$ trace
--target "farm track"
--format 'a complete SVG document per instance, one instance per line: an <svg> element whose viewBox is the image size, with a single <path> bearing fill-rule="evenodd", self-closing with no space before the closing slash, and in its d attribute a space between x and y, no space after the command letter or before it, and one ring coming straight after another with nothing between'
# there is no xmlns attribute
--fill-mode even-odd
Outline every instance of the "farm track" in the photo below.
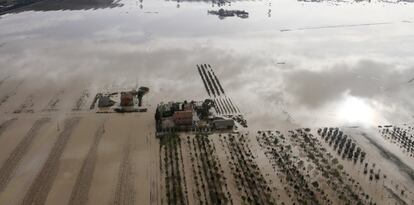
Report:
<svg viewBox="0 0 414 205"><path fill-rule="evenodd" d="M14 149L4 163L0 169L0 193L3 192L6 187L10 181L17 167L22 159L28 151L34 139L37 135L40 128L45 124L51 120L48 118L41 118L35 122L31 128L20 142Z"/></svg>
<svg viewBox="0 0 414 205"><path fill-rule="evenodd" d="M122 160L119 166L118 177L116 187L116 189L114 193L114 201L110 204L119 205L131 205L135 204L136 199L135 198L135 191L134 180L133 169L131 161L131 155L130 155L132 147L131 146L130 139L128 139L128 141L125 145L124 152L122 158Z"/></svg>
<svg viewBox="0 0 414 205"><path fill-rule="evenodd" d="M8 127L13 124L13 121L14 123L17 119L18 118L13 118L11 119L10 119L6 121L1 124L0 125L0 137L1 137L4 131L7 130Z"/></svg>
<svg viewBox="0 0 414 205"><path fill-rule="evenodd" d="M81 118L79 117L74 117L65 120L64 128L57 138L49 154L47 159L42 168L35 178L32 184L30 185L28 190L21 203L21 205L38 205L45 204L48 195L58 172L60 161L61 156L67 144L74 129L79 122Z"/></svg>
<svg viewBox="0 0 414 205"><path fill-rule="evenodd" d="M88 203L88 198L89 192L91 185L96 163L98 146L102 137L104 133L104 121L96 132L94 137L93 142L84 160L80 171L78 175L70 197L69 205L82 205Z"/></svg>

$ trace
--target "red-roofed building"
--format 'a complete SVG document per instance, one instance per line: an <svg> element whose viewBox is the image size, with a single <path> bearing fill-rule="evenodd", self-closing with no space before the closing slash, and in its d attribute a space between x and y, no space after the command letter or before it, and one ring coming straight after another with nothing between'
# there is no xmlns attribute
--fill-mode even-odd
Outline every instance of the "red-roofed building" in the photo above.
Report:
<svg viewBox="0 0 414 205"><path fill-rule="evenodd" d="M122 93L121 96L121 106L133 106L133 95L130 93Z"/></svg>
<svg viewBox="0 0 414 205"><path fill-rule="evenodd" d="M183 111L178 111L174 112L173 117L174 123L178 126L192 126L193 120L193 112L190 110L187 110Z"/></svg>

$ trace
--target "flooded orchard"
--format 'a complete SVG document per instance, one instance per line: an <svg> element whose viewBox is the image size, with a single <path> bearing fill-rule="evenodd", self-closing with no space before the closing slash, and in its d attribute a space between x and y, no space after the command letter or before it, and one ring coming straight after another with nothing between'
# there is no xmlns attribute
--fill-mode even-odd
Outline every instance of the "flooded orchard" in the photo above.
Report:
<svg viewBox="0 0 414 205"><path fill-rule="evenodd" d="M0 1L0 204L235 204L378 204L414 205L414 12L414 4L410 1L328 1L264 0L260 1L126 0L75 0L32 0L28 1Z"/></svg>

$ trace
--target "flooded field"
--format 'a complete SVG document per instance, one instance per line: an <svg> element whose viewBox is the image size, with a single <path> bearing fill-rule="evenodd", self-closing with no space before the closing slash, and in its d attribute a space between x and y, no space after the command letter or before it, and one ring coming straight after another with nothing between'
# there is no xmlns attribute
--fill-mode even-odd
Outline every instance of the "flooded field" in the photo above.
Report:
<svg viewBox="0 0 414 205"><path fill-rule="evenodd" d="M275 204L414 204L414 12L414 3L406 1L326 1L264 0L260 1L126 0L115 1L109 0L46 0L42 1L0 1L0 204ZM215 115L235 121L235 129L230 131L208 130L171 133L157 138L154 116L159 102L182 101L190 99L200 101L211 98ZM113 113L123 101L123 96L133 96L134 112ZM142 85L148 93L137 103L136 89ZM102 96L106 96L110 106L104 108Z"/></svg>

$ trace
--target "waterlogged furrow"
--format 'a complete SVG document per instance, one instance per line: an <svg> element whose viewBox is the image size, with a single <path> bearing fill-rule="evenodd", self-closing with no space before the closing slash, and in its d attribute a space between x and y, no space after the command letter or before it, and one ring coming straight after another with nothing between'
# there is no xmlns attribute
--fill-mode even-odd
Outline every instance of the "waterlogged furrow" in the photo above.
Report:
<svg viewBox="0 0 414 205"><path fill-rule="evenodd" d="M8 127L14 123L12 122L14 122L18 119L14 118L11 118L13 119L10 119L6 121L1 124L0 125L0 137L1 137L4 131L7 130Z"/></svg>
<svg viewBox="0 0 414 205"><path fill-rule="evenodd" d="M203 75L207 82L207 84L211 93L212 93L215 98L216 96L216 92L215 92L211 82L207 74L206 69L207 68L203 68L205 67L201 64L201 68Z"/></svg>
<svg viewBox="0 0 414 205"><path fill-rule="evenodd" d="M219 80L212 69L211 70L211 71L218 86L219 86L220 90L221 91L224 96L225 94L225 93L223 88ZM208 66L211 68L211 67L209 64Z"/></svg>
<svg viewBox="0 0 414 205"><path fill-rule="evenodd" d="M99 143L104 133L104 125L102 124L98 129L95 134L93 142L82 164L81 170L78 175L70 197L69 205L80 205L87 204L88 200L89 191L91 186L92 179L95 168L97 157L97 151Z"/></svg>
<svg viewBox="0 0 414 205"><path fill-rule="evenodd" d="M4 190L10 181L12 177L13 174L20 163L22 159L28 151L33 141L37 135L40 128L45 124L51 120L48 118L42 118L38 120L37 120L19 143L13 150L5 161L0 169L0 193Z"/></svg>
<svg viewBox="0 0 414 205"><path fill-rule="evenodd" d="M202 73L201 69L199 65L197 65L197 68L200 76L203 82L205 88L209 96L211 96L210 93L210 91L208 87L205 79Z"/></svg>
<svg viewBox="0 0 414 205"><path fill-rule="evenodd" d="M49 154L47 159L42 168L35 178L33 182L30 186L28 190L21 203L21 205L43 205L45 202L49 193L53 183L57 175L61 156L67 144L74 129L80 120L80 117L73 117L65 120L64 127L63 131L59 135L52 148Z"/></svg>
<svg viewBox="0 0 414 205"><path fill-rule="evenodd" d="M125 145L121 163L120 163L119 167L118 176L118 180L116 185L116 189L114 195L114 201L110 204L119 205L131 205L135 204L136 199L135 198L135 192L134 177L132 168L131 155L131 144L129 138L127 142Z"/></svg>
<svg viewBox="0 0 414 205"><path fill-rule="evenodd" d="M211 81L216 93L217 93L218 96L220 96L220 92L215 82L215 81L212 76L210 71L208 70L207 69L208 77L210 80Z"/></svg>

